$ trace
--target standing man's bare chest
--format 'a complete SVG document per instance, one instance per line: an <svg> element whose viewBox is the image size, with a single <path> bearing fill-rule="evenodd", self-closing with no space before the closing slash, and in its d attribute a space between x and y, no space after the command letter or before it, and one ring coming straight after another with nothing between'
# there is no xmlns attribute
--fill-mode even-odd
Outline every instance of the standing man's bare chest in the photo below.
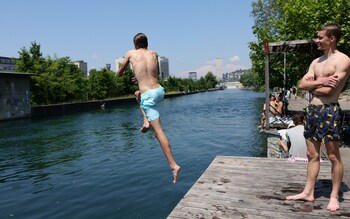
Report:
<svg viewBox="0 0 350 219"><path fill-rule="evenodd" d="M314 71L315 77L316 79L320 77L327 77L335 74L336 70L336 63L334 59L327 59L317 62L315 66L314 67Z"/></svg>

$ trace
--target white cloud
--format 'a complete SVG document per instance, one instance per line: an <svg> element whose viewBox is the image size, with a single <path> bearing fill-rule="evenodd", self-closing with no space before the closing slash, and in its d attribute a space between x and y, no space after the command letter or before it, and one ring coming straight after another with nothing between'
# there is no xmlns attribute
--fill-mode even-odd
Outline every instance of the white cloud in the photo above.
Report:
<svg viewBox="0 0 350 219"><path fill-rule="evenodd" d="M207 64L197 68L197 69L178 73L174 76L182 78L188 78L189 76L189 72L197 72L197 79L200 79L200 77L204 77L209 71L215 73L215 66L211 64Z"/></svg>
<svg viewBox="0 0 350 219"><path fill-rule="evenodd" d="M213 59L213 60L205 62L205 65L199 67L194 70L187 71L176 74L176 77L184 78L188 78L188 74L190 71L194 71L197 72L197 77L198 79L203 76L204 76L209 72L211 72L215 74L216 70L215 63L215 59ZM235 62L239 62L240 61L240 57L236 55L233 56L229 58L230 62L231 63L225 64L223 66L223 73L233 72L234 71L242 69L247 69L247 67L237 63L233 63Z"/></svg>
<svg viewBox="0 0 350 219"><path fill-rule="evenodd" d="M229 63L231 64L228 64L224 65L223 70L224 73L231 72L242 69L248 69L245 66L237 64Z"/></svg>
<svg viewBox="0 0 350 219"><path fill-rule="evenodd" d="M201 77L206 75L209 71L215 73L215 69L214 65L206 65L202 66L196 69L197 75L198 80Z"/></svg>
<svg viewBox="0 0 350 219"><path fill-rule="evenodd" d="M187 72L181 72L174 75L170 75L172 76L175 76L177 78L188 78L189 76L189 71L185 71Z"/></svg>
<svg viewBox="0 0 350 219"><path fill-rule="evenodd" d="M91 55L91 58L96 59L98 58L98 56L94 51Z"/></svg>
<svg viewBox="0 0 350 219"><path fill-rule="evenodd" d="M240 61L240 57L236 55L235 54L232 58L231 56L229 60L232 62L235 62Z"/></svg>

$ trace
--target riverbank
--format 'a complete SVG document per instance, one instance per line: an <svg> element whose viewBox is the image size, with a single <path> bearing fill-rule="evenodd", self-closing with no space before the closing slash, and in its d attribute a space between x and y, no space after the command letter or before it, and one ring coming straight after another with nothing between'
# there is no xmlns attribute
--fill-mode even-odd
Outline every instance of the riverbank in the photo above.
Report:
<svg viewBox="0 0 350 219"><path fill-rule="evenodd" d="M0 122L7 121L39 117L56 116L68 114L72 113L88 111L102 109L112 108L118 106L133 104L137 104L137 103L133 95L129 95L129 96L110 99L100 100L94 100L82 102L63 103L46 105L36 106L32 106L28 109L28 113L26 113L22 110L20 116L17 116L15 112L13 112L13 107L4 112L7 116L3 117L0 116ZM170 98L187 95L205 92L221 90L224 88L219 87L206 90L197 91L189 92L181 92L179 91L166 93L164 98Z"/></svg>
<svg viewBox="0 0 350 219"><path fill-rule="evenodd" d="M31 117L39 117L56 116L68 114L70 113L81 112L100 109L104 109L131 104L138 104L133 96L128 97L103 100L89 101L84 102L70 103L56 104L40 106L35 106L31 107ZM164 98L172 98L180 96L193 94L207 91L195 91L197 92L182 93L184 92L172 93L166 94ZM208 91L214 91L213 89Z"/></svg>

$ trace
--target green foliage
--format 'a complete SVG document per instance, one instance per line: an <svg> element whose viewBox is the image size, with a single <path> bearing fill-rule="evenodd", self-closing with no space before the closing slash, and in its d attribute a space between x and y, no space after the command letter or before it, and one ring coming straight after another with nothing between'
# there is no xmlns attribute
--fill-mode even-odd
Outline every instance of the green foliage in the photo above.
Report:
<svg viewBox="0 0 350 219"><path fill-rule="evenodd" d="M205 76L200 78L197 82L192 79L182 79L173 77L169 77L166 81L162 81L160 82L167 92L172 91L191 92L196 91L207 90L211 88L214 88L218 83L216 76L214 76L212 72L208 72Z"/></svg>
<svg viewBox="0 0 350 219"><path fill-rule="evenodd" d="M181 79L173 77L170 76L166 81L162 81L161 83L163 87L164 87L166 91L183 91L183 87L181 85Z"/></svg>
<svg viewBox="0 0 350 219"><path fill-rule="evenodd" d="M107 98L113 96L113 92L116 88L116 84L114 79L115 77L113 72L109 72L108 70L104 69L100 71L96 70L97 69L93 69L89 71L88 90L88 95L89 99L93 99L98 100Z"/></svg>
<svg viewBox="0 0 350 219"><path fill-rule="evenodd" d="M338 44L338 49L343 52L349 55L350 51L350 17L350 1L346 0L258 0L252 3L252 15L254 19L253 33L257 38L257 42L249 42L250 53L250 57L252 61L252 71L258 75L258 83L261 87L264 83L265 63L263 49L263 42L265 39L271 42L287 41L309 39L314 39L319 28L325 24L333 22L339 23L342 27L342 37ZM304 75L313 59L321 55L321 51L310 51L311 52L303 53L287 53L286 68L287 79L286 84L287 88L296 84L299 79ZM270 87L283 87L283 54L271 54L270 59Z"/></svg>
<svg viewBox="0 0 350 219"><path fill-rule="evenodd" d="M43 105L60 103L75 102L91 100L100 100L133 94L139 87L131 81L135 73L129 68L127 68L124 75L120 77L116 77L114 72L104 69L99 70L93 69L89 72L89 78L85 78L82 71L75 65L72 62L69 57L57 58L53 59L49 57L45 59L40 51L40 45L33 41L30 49L22 48L19 53L20 57L17 63L17 67L18 71L23 72L36 73L31 78L31 101L33 105ZM194 81L191 79L182 79L171 77L166 81L160 81L167 92L172 91L183 91L187 92L199 90L206 90L214 87L218 83L214 75L210 72L198 81Z"/></svg>
<svg viewBox="0 0 350 219"><path fill-rule="evenodd" d="M255 72L251 70L247 70L244 74L241 75L240 82L245 87L254 87L256 89L260 88L259 87L259 75Z"/></svg>
<svg viewBox="0 0 350 219"><path fill-rule="evenodd" d="M56 103L67 102L84 99L86 91L86 80L83 76L83 73L72 63L68 57L64 57L56 60L52 60L49 58L43 66L43 70L44 72L32 77L31 87L32 101L34 105L52 104Z"/></svg>
<svg viewBox="0 0 350 219"><path fill-rule="evenodd" d="M132 79L134 74L132 70L128 68L123 76L119 77L116 77L114 72L110 71L106 69L98 70L94 69L90 70L89 74L88 85L88 93L89 99L98 100L132 94L138 89L137 85L132 82Z"/></svg>
<svg viewBox="0 0 350 219"><path fill-rule="evenodd" d="M208 72L204 77L205 82L206 86L207 89L214 88L216 84L217 86L218 82L218 81L212 72Z"/></svg>
<svg viewBox="0 0 350 219"><path fill-rule="evenodd" d="M135 91L138 90L138 86L132 80L132 79L134 76L134 72L128 67L125 71L124 75L123 76L118 78L117 81L117 87L119 95L125 95L134 94Z"/></svg>
<svg viewBox="0 0 350 219"><path fill-rule="evenodd" d="M44 65L45 61L40 50L40 45L35 42L31 42L31 47L29 51L25 48L23 47L19 53L20 58L17 62L16 65L17 71L22 72L27 72L40 74L44 72L43 68L41 67Z"/></svg>
<svg viewBox="0 0 350 219"><path fill-rule="evenodd" d="M53 60L49 57L44 59L40 51L40 45L34 42L28 52L24 47L19 53L20 57L17 63L17 70L23 72L28 72L38 74L31 78L31 100L33 105L41 105L50 104L80 100L84 98L86 90L86 80L83 76L83 72L76 67L68 57Z"/></svg>

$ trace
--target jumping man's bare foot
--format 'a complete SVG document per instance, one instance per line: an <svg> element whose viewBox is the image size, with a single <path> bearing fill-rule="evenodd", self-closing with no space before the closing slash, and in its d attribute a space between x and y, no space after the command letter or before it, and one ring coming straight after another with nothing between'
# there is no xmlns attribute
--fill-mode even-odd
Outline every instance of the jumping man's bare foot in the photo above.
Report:
<svg viewBox="0 0 350 219"><path fill-rule="evenodd" d="M340 208L338 199L336 198L330 198L330 200L327 206L327 210L330 211L335 211L339 209Z"/></svg>
<svg viewBox="0 0 350 219"><path fill-rule="evenodd" d="M142 133L146 133L150 128L150 123L146 120L145 119L143 125L140 130Z"/></svg>
<svg viewBox="0 0 350 219"><path fill-rule="evenodd" d="M140 131L143 133L146 133L150 128L149 124L148 126L145 126L145 124L141 127Z"/></svg>
<svg viewBox="0 0 350 219"><path fill-rule="evenodd" d="M314 197L310 195L308 195L302 192L302 193L295 195L291 196L287 196L286 199L289 200L302 200L312 202L314 201Z"/></svg>
<svg viewBox="0 0 350 219"><path fill-rule="evenodd" d="M173 177L174 177L173 182L174 184L177 183L179 177L180 167L181 166L176 165L173 169L172 167Z"/></svg>

